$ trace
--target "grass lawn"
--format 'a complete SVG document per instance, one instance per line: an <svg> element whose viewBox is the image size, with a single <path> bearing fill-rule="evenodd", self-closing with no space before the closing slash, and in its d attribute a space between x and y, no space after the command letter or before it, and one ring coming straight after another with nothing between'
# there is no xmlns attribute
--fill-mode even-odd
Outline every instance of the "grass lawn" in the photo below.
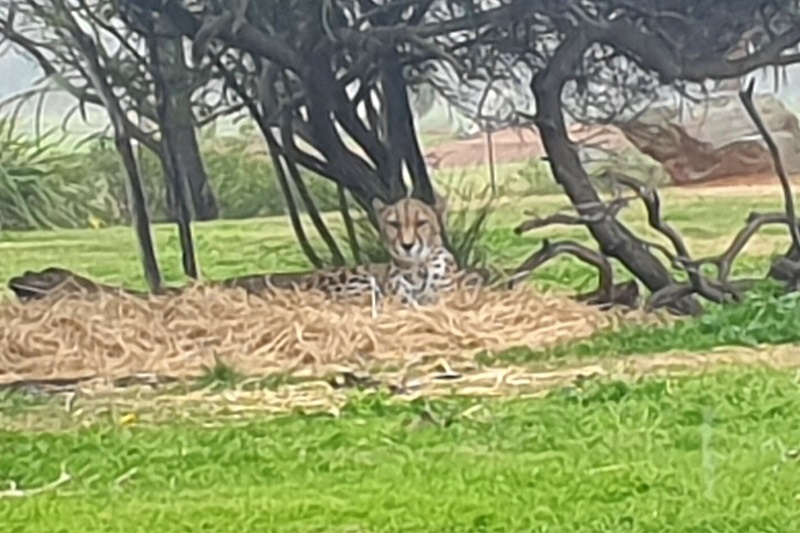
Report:
<svg viewBox="0 0 800 533"><path fill-rule="evenodd" d="M14 481L21 490L39 487L55 480L63 466L73 479L56 490L22 498L0 497L0 523L4 532L237 531L319 532L646 531L800 531L800 375L752 367L720 370L705 375L669 379L647 376L635 382L589 380L541 398L472 399L452 398L404 403L378 395L354 394L339 419L326 415L301 415L209 418L127 425L107 414L88 426L76 421L54 430L45 422L52 416L66 417L62 401L0 391L0 483ZM615 358L670 349L705 350L720 345L800 342L800 317L794 300L759 294L736 308L715 308L704 318L657 330L632 327L542 354L522 348L484 358L487 364L523 364L546 357L557 366L584 356ZM0 234L0 283L25 270L58 265L106 282L143 287L135 240L129 227L92 230ZM197 249L204 277L214 279L256 272L308 269L282 218L196 224ZM667 218L685 235L695 255L719 253L750 212L780 209L779 194L772 192L710 198L693 191L667 190L664 195ZM541 196L500 202L482 242L492 260L503 266L516 266L548 236L590 242L582 229L556 228L519 237L511 231L529 209L542 217L565 205L561 197ZM566 290L586 289L596 283L593 271L567 258L541 269L532 284ZM738 275L762 275L770 257L788 244L785 228L767 229L753 241L734 271ZM169 282L181 282L176 232L161 225L155 231L162 268ZM625 214L625 220L650 237L638 206Z"/></svg>
<svg viewBox="0 0 800 533"><path fill-rule="evenodd" d="M115 228L25 232L0 232L0 283L4 288L9 278L24 271L53 266L68 268L102 281L143 288L144 280L135 237L130 227ZM205 278L216 279L259 272L301 270L311 267L294 240L287 220L282 217L236 221L219 221L195 224L196 245L202 274ZM692 251L698 256L722 252L750 211L781 210L780 194L776 191L758 192L745 196L703 197L691 191L666 189L663 194L666 219L685 235ZM543 216L568 207L563 196L543 195L516 199L502 198L498 201L482 243L491 261L503 267L514 267L541 245L543 238L568 238L594 245L583 228L556 227L519 236L513 235L513 228L527 218L525 211ZM736 275L762 275L771 255L782 251L789 241L786 231L780 227L768 227L751 242L734 270ZM542 268L533 282L543 287L585 289L596 283L596 275L590 268L565 257ZM170 225L156 225L154 229L157 251L165 278L171 283L182 283L177 231ZM623 218L643 235L666 243L646 227L644 208L636 205L625 211ZM335 233L344 235L338 215L329 213L326 217ZM304 217L305 227L314 238L313 225Z"/></svg>
<svg viewBox="0 0 800 533"><path fill-rule="evenodd" d="M729 371L678 380L647 379L635 384L586 384L580 389L565 389L540 400L451 400L400 405L373 396L352 401L339 420L324 416L290 416L203 427L199 422L147 427L121 427L109 421L84 429L54 433L0 432L2 477L15 480L22 488L39 486L58 477L62 464L74 478L58 491L24 499L0 499L0 522L11 531L286 531L388 532L393 531L796 531L800 526L797 448L800 444L800 391L796 374L753 371ZM425 423L421 414L428 409L441 424Z"/></svg>

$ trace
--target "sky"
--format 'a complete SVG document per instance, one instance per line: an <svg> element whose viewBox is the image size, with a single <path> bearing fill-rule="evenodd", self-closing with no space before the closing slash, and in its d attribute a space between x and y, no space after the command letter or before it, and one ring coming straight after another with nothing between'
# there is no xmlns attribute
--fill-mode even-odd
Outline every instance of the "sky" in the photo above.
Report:
<svg viewBox="0 0 800 533"><path fill-rule="evenodd" d="M41 71L34 61L11 48L4 47L0 59L0 101L4 101L9 97L32 88L41 75ZM800 111L800 64L787 69L788 82L783 85L778 92L778 96L793 110ZM45 106L45 112L52 121L58 120L76 102L67 94L51 94L47 99ZM90 124L88 128L82 126L80 118L76 115L72 122L72 126L76 131L97 130L97 125L105 123L103 110L90 106ZM757 82L756 91L767 91L772 92L772 75L761 74L756 76ZM35 104L31 103L24 108L23 116L32 116ZM0 109L0 115L7 113L9 109Z"/></svg>

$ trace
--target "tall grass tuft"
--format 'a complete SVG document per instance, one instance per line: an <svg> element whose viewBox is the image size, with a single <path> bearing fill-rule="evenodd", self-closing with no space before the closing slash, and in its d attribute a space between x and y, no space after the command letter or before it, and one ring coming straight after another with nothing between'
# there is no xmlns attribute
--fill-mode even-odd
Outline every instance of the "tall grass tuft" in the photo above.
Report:
<svg viewBox="0 0 800 533"><path fill-rule="evenodd" d="M84 159L78 151L81 143L87 140L70 143L70 139L53 128L35 136L19 132L13 119L1 118L0 123L0 229L24 230L86 227L110 208L110 190L107 185L87 178L83 168Z"/></svg>
<svg viewBox="0 0 800 533"><path fill-rule="evenodd" d="M29 230L51 228L83 228L130 224L131 219L126 194L127 179L114 146L107 138L92 136L77 140L62 133L56 128L39 135L18 131L15 118L0 118L0 228L11 230ZM260 139L243 132L230 135L201 135L201 151L211 185L218 197L222 219L238 219L285 214L284 201L271 164L260 146ZM160 162L154 154L143 148L139 162L151 220L157 223L169 220L166 199L166 187ZM306 183L321 212L338 210L336 187L332 182L313 176L307 176Z"/></svg>
<svg viewBox="0 0 800 533"><path fill-rule="evenodd" d="M489 187L480 188L472 183L459 187L450 183L441 188L449 206L443 222L445 226L451 250L462 267L469 268L482 268L486 266L487 252L483 237L492 205L492 199ZM378 230L371 224L362 208L352 208L354 224L361 248L362 254L368 263L387 263L391 258L380 240Z"/></svg>

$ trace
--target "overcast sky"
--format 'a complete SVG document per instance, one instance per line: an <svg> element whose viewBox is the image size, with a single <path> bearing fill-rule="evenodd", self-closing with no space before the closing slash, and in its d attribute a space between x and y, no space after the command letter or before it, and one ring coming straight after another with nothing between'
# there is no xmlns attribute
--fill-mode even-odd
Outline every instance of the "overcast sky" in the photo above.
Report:
<svg viewBox="0 0 800 533"><path fill-rule="evenodd" d="M14 94L31 88L37 79L42 75L38 67L33 61L9 48L5 48L4 54L0 57L0 99L4 99ZM783 85L778 94L785 103L795 109L800 109L800 65L788 69L788 82ZM46 114L53 118L58 117L63 113L63 108L74 106L74 100L67 95L54 95L48 97L46 105ZM772 90L772 75L762 75L758 77L757 90ZM92 123L102 116L102 111L95 108L91 118ZM25 109L30 114L33 110L33 103ZM81 119L77 118L73 120L74 125L79 125Z"/></svg>

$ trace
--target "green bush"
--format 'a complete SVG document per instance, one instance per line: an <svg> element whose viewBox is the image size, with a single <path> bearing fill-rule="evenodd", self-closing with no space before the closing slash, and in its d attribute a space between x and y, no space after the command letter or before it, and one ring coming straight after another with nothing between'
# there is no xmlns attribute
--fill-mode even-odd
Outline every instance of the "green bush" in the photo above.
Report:
<svg viewBox="0 0 800 533"><path fill-rule="evenodd" d="M222 217L228 219L239 219L255 217L281 215L286 213L285 201L276 176L275 170L264 145L258 142L259 136L250 128L241 128L237 135L211 137L206 135L202 143L201 150L206 170L211 184L218 197ZM301 176L318 209L323 212L338 210L336 185L330 181L301 170ZM305 212L305 207L294 187L290 185L295 204L301 212Z"/></svg>
<svg viewBox="0 0 800 533"><path fill-rule="evenodd" d="M26 230L39 228L84 227L114 210L113 194L108 184L87 179L86 171L83 167L84 160L67 141L66 137L57 137L54 130L47 132L39 138L17 133L13 121L0 119L0 227L5 229Z"/></svg>
<svg viewBox="0 0 800 533"><path fill-rule="evenodd" d="M100 138L88 139L79 146L50 132L40 138L15 132L12 120L0 121L0 228L22 230L48 228L73 228L129 224L131 219L127 198L128 178L115 147L109 140ZM218 198L222 219L238 219L285 214L285 202L268 155L254 149L256 136L228 135L201 138L201 152L210 183ZM169 219L166 203L166 188L160 161L150 150L141 150L140 169L151 221L163 222ZM336 186L330 181L305 173L301 174L310 193L320 211L338 210ZM300 212L306 208L294 189L293 196Z"/></svg>
<svg viewBox="0 0 800 533"><path fill-rule="evenodd" d="M96 138L85 141L78 150L63 138L57 139L52 133L41 139L14 133L11 121L5 120L0 126L0 225L10 229L31 229L51 227L78 227L129 224L131 219L127 199L127 177L113 143L106 139ZM199 141L205 168L219 203L221 219L242 219L286 214L285 201L272 164L258 133L246 128L228 135L217 134L213 129L202 130ZM499 196L553 193L559 191L546 162L531 160L510 167L498 190ZM168 220L165 184L159 159L148 150L142 149L140 167L151 220L156 223ZM451 213L448 222L452 242L464 264L478 264L482 259L471 256L476 232L484 216L479 209L478 215ZM447 191L448 196L475 196L471 189L484 188L487 180L481 171L454 171L438 173L437 180ZM338 211L338 198L335 184L327 180L301 170L301 175L318 209L323 212ZM363 219L360 227L366 254L371 259L385 258L376 241ZM632 153L621 156L630 167L641 163ZM292 193L299 210L304 212L304 205L292 185ZM589 170L597 174L606 167L593 165ZM476 228L470 229L471 222L477 222Z"/></svg>
<svg viewBox="0 0 800 533"><path fill-rule="evenodd" d="M100 207L95 217L104 225L128 224L131 218L127 197L127 188L128 178L122 167L120 157L112 142L104 139L98 139L85 145L85 149L75 154L79 164L61 173L61 178L66 181L83 183L89 191L82 201L95 203ZM151 219L156 222L166 220L167 214L164 204L166 196L166 189L163 180L159 161L156 156L147 150L142 150L140 160L140 170ZM103 192L102 202L91 193Z"/></svg>
<svg viewBox="0 0 800 533"><path fill-rule="evenodd" d="M608 155L602 159L586 164L586 169L596 187L603 192L610 192L614 190L611 183L602 178L603 174L610 170L636 179L648 186L657 187L669 184L671 180L663 166L653 159L635 149L625 149L616 154Z"/></svg>
<svg viewBox="0 0 800 533"><path fill-rule="evenodd" d="M265 154L253 153L252 144L249 139L239 136L231 136L217 139L213 146L203 146L203 158L207 174L218 199L221 216L228 219L239 219L280 214L284 213L284 200L276 179L274 169Z"/></svg>
<svg viewBox="0 0 800 533"><path fill-rule="evenodd" d="M532 195L553 194L560 192L560 187L555 180L553 176L548 163L535 158L531 158L522 166L513 173L511 182L517 182L523 186L515 186L513 191L503 191L503 184L499 188L499 194L503 195L514 192L528 196Z"/></svg>

